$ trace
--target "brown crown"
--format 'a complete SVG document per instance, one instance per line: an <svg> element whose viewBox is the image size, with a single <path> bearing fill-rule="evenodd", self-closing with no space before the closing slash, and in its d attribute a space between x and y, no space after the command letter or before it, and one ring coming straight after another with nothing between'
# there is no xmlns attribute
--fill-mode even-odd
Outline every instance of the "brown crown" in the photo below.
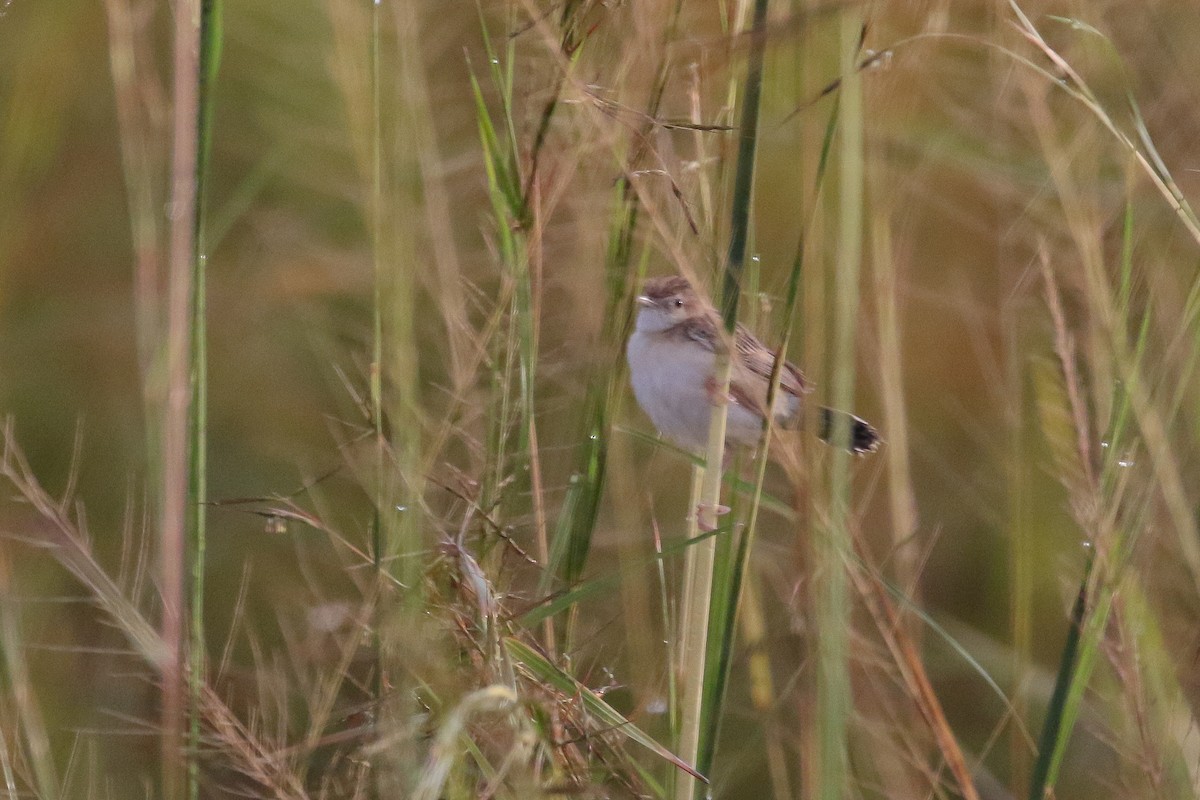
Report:
<svg viewBox="0 0 1200 800"><path fill-rule="evenodd" d="M660 300L678 294L686 294L691 292L691 286L688 280L681 276L667 276L649 279L644 287L644 295L653 300Z"/></svg>

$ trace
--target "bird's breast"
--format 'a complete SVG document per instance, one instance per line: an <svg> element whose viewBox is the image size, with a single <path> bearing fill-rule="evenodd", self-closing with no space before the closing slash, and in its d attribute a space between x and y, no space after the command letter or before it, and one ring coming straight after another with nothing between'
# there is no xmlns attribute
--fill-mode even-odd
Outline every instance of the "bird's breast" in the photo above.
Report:
<svg viewBox="0 0 1200 800"><path fill-rule="evenodd" d="M632 386L639 404L661 433L689 449L701 449L706 438L710 404L707 383L712 373L715 355L696 344L661 335L635 332L628 343L627 354Z"/></svg>

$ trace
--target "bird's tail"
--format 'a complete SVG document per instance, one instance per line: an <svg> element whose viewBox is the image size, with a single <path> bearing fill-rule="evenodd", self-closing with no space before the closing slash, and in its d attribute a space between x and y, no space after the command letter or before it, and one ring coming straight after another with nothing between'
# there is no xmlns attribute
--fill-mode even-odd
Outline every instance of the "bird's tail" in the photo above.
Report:
<svg viewBox="0 0 1200 800"><path fill-rule="evenodd" d="M841 447L854 454L863 454L877 450L882 441L878 431L866 421L852 414L823 407L820 411L820 426L818 434L823 441L833 446Z"/></svg>

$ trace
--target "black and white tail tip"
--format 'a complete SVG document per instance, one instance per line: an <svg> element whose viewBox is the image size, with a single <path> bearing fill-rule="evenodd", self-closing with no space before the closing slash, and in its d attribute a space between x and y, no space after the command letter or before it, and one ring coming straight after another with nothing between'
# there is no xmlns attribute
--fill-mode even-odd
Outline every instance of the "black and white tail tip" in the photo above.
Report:
<svg viewBox="0 0 1200 800"><path fill-rule="evenodd" d="M859 455L876 451L883 442L878 432L871 424L852 414L822 407L819 434L820 438L828 444L842 448L854 454Z"/></svg>

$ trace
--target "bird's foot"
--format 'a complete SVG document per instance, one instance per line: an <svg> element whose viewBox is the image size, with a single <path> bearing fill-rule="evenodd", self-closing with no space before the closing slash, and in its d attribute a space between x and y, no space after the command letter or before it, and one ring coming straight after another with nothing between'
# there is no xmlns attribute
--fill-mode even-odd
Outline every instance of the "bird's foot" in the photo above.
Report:
<svg viewBox="0 0 1200 800"><path fill-rule="evenodd" d="M700 531L707 533L716 530L715 518L730 513L730 507L721 504L713 505L705 503L697 504L696 511L697 526Z"/></svg>

